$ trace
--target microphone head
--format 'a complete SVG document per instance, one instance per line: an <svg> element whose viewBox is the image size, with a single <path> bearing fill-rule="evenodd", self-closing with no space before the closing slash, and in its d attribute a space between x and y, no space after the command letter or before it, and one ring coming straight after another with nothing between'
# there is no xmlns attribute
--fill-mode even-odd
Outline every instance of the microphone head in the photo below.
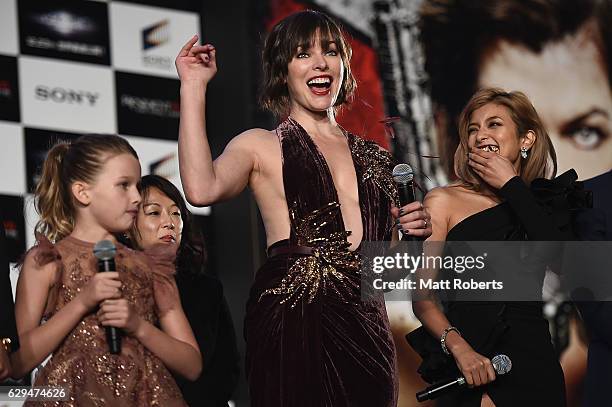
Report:
<svg viewBox="0 0 612 407"><path fill-rule="evenodd" d="M100 260L109 260L114 258L116 253L116 248L113 242L109 240L101 240L95 244L93 250L94 256Z"/></svg>
<svg viewBox="0 0 612 407"><path fill-rule="evenodd" d="M410 165L404 163L396 165L393 169L392 175L395 182L399 184L406 184L412 182L414 175L413 171Z"/></svg>
<svg viewBox="0 0 612 407"><path fill-rule="evenodd" d="M509 357L503 354L500 354L495 356L491 360L494 369L497 374L502 375L509 372L512 367L512 363Z"/></svg>

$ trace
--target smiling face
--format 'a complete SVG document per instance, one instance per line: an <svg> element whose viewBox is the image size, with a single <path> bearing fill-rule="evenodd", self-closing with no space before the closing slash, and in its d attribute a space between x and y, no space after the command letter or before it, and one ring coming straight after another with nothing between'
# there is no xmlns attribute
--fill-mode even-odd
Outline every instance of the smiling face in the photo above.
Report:
<svg viewBox="0 0 612 407"><path fill-rule="evenodd" d="M288 65L287 84L291 105L291 114L293 115L304 110L319 113L326 112L335 105L344 77L344 66L336 44L331 41L322 41L318 32L309 45L299 46L293 58Z"/></svg>
<svg viewBox="0 0 612 407"><path fill-rule="evenodd" d="M501 41L494 51L484 58L480 75L479 86L499 86L506 89L520 90L529 96L537 110L552 140L557 154L560 174L573 166L581 179L591 178L612 168L612 95L604 61L589 29L587 25L576 34L547 45L537 54L521 46Z"/></svg>
<svg viewBox="0 0 612 407"><path fill-rule="evenodd" d="M180 244L183 225L180 209L177 204L166 195L156 188L150 188L146 193L146 197L140 206L135 226L137 230L135 237L139 246L143 249L147 249L156 244L162 243L174 245L177 249Z"/></svg>
<svg viewBox="0 0 612 407"><path fill-rule="evenodd" d="M507 158L518 169L520 165L520 157L521 147L525 147L528 151L533 141L527 137L519 137L516 125L512 119L508 110L505 106L493 103L488 103L474 111L470 117L467 134L468 134L468 146L471 148L477 148L484 151L493 152Z"/></svg>

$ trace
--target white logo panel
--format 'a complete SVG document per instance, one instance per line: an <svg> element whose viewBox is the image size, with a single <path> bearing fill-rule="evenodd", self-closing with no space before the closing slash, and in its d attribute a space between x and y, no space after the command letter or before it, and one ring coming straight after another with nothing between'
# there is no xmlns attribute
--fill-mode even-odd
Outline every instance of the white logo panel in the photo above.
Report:
<svg viewBox="0 0 612 407"><path fill-rule="evenodd" d="M17 17L16 0L0 0L0 54L10 55L14 56L18 54L19 45L18 44L17 23L18 19Z"/></svg>
<svg viewBox="0 0 612 407"><path fill-rule="evenodd" d="M3 170L3 174L0 178L0 194L13 195L23 195L26 191L25 151L23 134L21 126L6 122L0 122L0 144L3 146L0 149L0 162Z"/></svg>
<svg viewBox="0 0 612 407"><path fill-rule="evenodd" d="M136 5L119 2L112 2L109 6L110 33L113 66L119 70L130 72L177 78L174 60L180 49L189 38L199 32L199 14L147 6Z"/></svg>
<svg viewBox="0 0 612 407"><path fill-rule="evenodd" d="M153 174L159 175L167 179L171 182L184 194L180 178L178 163L178 143L174 141L154 139L138 137L123 136L137 152L141 165L142 171L142 175ZM198 215L210 215L210 207L197 208L188 204L188 207L191 212Z"/></svg>
<svg viewBox="0 0 612 407"><path fill-rule="evenodd" d="M115 92L112 71L108 68L79 63L54 61L42 58L24 56L19 58L19 78L21 94L22 122L28 126L53 128L59 130L95 133L116 133Z"/></svg>

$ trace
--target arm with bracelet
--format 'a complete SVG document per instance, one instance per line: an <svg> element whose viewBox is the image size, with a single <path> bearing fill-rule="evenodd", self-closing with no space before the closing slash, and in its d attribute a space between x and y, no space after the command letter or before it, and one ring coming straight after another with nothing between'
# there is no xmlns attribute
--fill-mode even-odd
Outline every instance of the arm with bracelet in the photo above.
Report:
<svg viewBox="0 0 612 407"><path fill-rule="evenodd" d="M444 353L454 358L458 368L469 386L480 386L495 380L496 376L490 360L486 357L476 352L472 347L461 335L458 329L452 325L442 310L435 293L420 290L412 303L415 315L421 322L423 326L432 336L440 341L440 345ZM447 194L444 189L436 188L428 193L423 203L431 216L433 234L425 241L424 250L427 255L435 255L432 250L440 251L442 246L438 243L445 242L448 228L448 208L452 208L452 197ZM418 270L419 278L431 278L435 277L436 270Z"/></svg>

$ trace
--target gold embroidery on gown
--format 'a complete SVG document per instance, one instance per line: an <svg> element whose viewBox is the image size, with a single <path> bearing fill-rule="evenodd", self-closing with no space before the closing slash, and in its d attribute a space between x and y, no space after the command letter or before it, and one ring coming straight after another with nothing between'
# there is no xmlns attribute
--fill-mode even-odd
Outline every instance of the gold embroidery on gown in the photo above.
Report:
<svg viewBox="0 0 612 407"><path fill-rule="evenodd" d="M328 288L332 290L345 302L349 302L347 292L358 289L356 282L343 273L351 272L358 275L360 263L359 254L349 251L350 244L347 239L351 231L335 232L328 235L321 233L321 228L327 225L330 220L337 216L340 206L337 202L333 202L320 209L315 210L303 219L298 219L293 208L290 212L290 217L299 245L313 247L313 254L296 260L278 287L265 290L261 296L273 294L283 296L281 304L291 301L291 308L295 307L303 296L307 294L308 303L312 303L320 288L325 295Z"/></svg>
<svg viewBox="0 0 612 407"><path fill-rule="evenodd" d="M244 328L246 343L246 372L249 379L250 400L253 407L392 407L397 405L398 384L395 349L382 296L362 301L359 248L351 252L347 239L349 235L340 211L338 195L331 172L324 157L303 127L290 117L276 128L282 154L283 185L291 222L290 237L271 244L270 256L257 272L247 305ZM391 180L392 159L384 150L351 134L346 134L355 169L363 230L362 241L391 240L393 221L390 211L394 189ZM300 249L293 253L291 246L309 246L311 250Z"/></svg>
<svg viewBox="0 0 612 407"><path fill-rule="evenodd" d="M94 311L81 320L54 352L52 357L36 376L34 384L38 386L60 386L65 388L70 398L64 402L26 402L27 406L187 406L173 378L161 360L134 338L123 334L120 355L109 354L104 327L100 325ZM172 274L174 270L171 256L158 255L151 257L118 244L115 261L122 283L122 295L131 303L142 318L153 324L158 324L158 315L177 304L179 297ZM33 249L36 261L41 265L54 260L60 269L58 280L49 296L56 304L50 303L44 316L47 320L73 299L98 270L92 244L68 237L60 241L54 246L42 236L37 236L39 244Z"/></svg>
<svg viewBox="0 0 612 407"><path fill-rule="evenodd" d="M350 245L347 238L352 233L348 231L333 232L326 234L321 231L339 214L340 204L335 200L301 218L298 217L295 202L289 213L291 222L298 245L313 247L312 255L301 257L296 260L278 286L264 291L259 298L269 295L280 295L284 298L279 303L291 302L291 308L295 308L299 301L307 293L307 303L313 302L320 289L325 294L328 288L334 291L343 302L350 303L350 293L359 289L355 279L351 279L346 273L359 276L361 261L359 253L349 251ZM399 202L398 193L390 169L394 160L389 152L380 149L376 143L355 136L353 142L349 143L354 159L365 168L360 183L370 180L394 203Z"/></svg>
<svg viewBox="0 0 612 407"><path fill-rule="evenodd" d="M397 188L393 180L391 169L394 161L389 151L381 150L375 142L365 140L359 137L354 137L354 141L351 148L354 159L365 169L362 176L362 183L371 179L378 188L398 207L399 199Z"/></svg>

